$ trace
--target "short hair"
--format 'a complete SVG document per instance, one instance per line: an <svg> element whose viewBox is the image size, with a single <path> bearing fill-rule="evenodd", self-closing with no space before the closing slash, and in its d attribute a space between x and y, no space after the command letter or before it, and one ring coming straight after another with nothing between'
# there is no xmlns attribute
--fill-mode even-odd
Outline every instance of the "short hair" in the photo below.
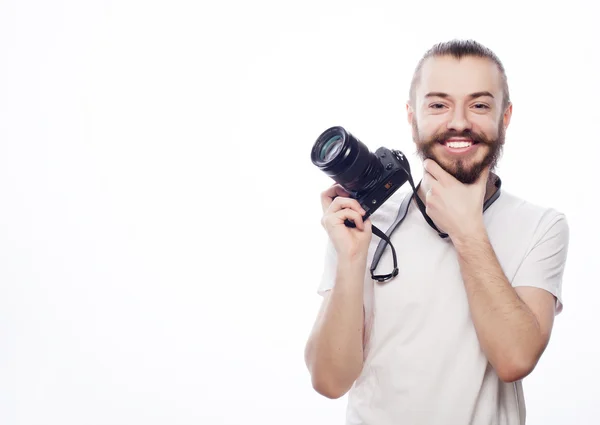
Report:
<svg viewBox="0 0 600 425"><path fill-rule="evenodd" d="M414 105L416 86L420 78L422 67L426 59L433 57L450 56L460 60L462 57L478 57L490 59L496 64L502 76L503 94L503 100L502 107L504 111L510 103L510 98L508 84L505 70L503 64L497 56L492 50L473 40L459 40L455 39L450 41L438 43L428 50L420 60L414 72L410 87L409 95L410 103Z"/></svg>

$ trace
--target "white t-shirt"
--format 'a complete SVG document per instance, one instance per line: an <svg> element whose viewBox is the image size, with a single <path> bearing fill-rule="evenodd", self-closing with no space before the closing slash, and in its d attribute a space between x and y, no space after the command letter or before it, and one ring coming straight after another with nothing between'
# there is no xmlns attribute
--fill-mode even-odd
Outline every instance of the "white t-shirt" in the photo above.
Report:
<svg viewBox="0 0 600 425"><path fill-rule="evenodd" d="M381 239L373 234L365 274L364 296L366 337L363 370L348 394L347 425L484 425L525 425L525 408L521 381L506 383L500 380L481 349L470 314L467 297L455 250L449 238L443 239L427 224L413 199L405 218L392 235L391 240L397 254L399 273L394 279L381 284L372 280L369 269L375 251ZM568 247L569 231L565 215L554 210L533 205L508 193L503 189L499 197L484 213L484 222L492 245L504 273L513 286L532 286L545 289L556 297L556 315L562 311L561 285ZM380 207L371 218L373 224L385 232L396 218L399 206L407 191L401 189ZM320 295L332 288L335 282L336 252L330 243L327 249L323 277L318 289ZM392 252L388 245L374 274L387 274L393 270Z"/></svg>

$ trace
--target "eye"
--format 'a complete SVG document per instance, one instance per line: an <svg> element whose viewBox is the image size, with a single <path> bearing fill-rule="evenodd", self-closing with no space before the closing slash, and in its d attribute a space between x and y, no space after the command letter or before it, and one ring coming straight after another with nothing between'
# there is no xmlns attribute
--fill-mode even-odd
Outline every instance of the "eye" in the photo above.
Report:
<svg viewBox="0 0 600 425"><path fill-rule="evenodd" d="M445 107L446 106L440 103L433 103L435 104L431 104L429 107L433 109L441 109Z"/></svg>
<svg viewBox="0 0 600 425"><path fill-rule="evenodd" d="M488 105L482 103L478 103L473 106L477 109L490 109Z"/></svg>

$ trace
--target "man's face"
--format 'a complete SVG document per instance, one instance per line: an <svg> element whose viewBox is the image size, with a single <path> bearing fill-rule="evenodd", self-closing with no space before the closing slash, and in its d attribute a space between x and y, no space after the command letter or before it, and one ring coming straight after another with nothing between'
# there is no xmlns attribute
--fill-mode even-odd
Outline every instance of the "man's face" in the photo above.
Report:
<svg viewBox="0 0 600 425"><path fill-rule="evenodd" d="M428 58L423 65L420 80L417 84L413 107L408 106L408 117L417 151L421 159L432 158L446 171L463 183L470 184L475 182L485 167L489 165L493 171L501 155L505 134L505 129L509 122L512 109L502 110L503 95L501 73L493 62L487 58L465 57L459 60L449 56Z"/></svg>

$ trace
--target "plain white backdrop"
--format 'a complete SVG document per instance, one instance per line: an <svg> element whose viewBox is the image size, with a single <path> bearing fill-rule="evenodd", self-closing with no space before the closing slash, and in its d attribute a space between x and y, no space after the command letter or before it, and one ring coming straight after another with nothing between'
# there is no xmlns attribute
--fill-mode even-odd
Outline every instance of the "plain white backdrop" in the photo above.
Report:
<svg viewBox="0 0 600 425"><path fill-rule="evenodd" d="M0 5L0 423L8 425L193 424L222 425L343 424L346 399L328 400L313 392L303 359L304 346L321 300L316 293L326 238L320 224L319 193L332 182L310 163L310 150L317 135L332 125L344 125L373 150L382 145L408 154L415 180L422 176L404 113L411 73L422 54L436 42L471 37L493 49L505 64L515 110L499 172L507 191L567 213L571 229L570 253L563 283L564 312L557 318L551 342L536 370L524 382L529 425L594 424L600 415L598 305L600 277L597 243L598 109L600 64L597 4L583 1L544 2L252 1L59 1L1 0Z"/></svg>

